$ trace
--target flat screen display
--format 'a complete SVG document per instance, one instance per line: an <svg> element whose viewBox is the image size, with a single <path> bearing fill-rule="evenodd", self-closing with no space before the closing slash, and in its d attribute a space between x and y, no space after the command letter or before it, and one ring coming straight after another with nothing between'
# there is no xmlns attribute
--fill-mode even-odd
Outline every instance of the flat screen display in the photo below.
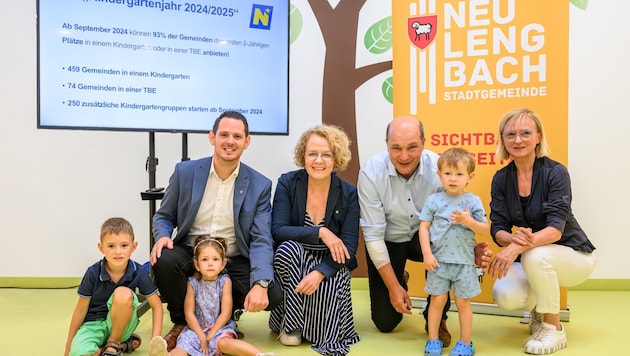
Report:
<svg viewBox="0 0 630 356"><path fill-rule="evenodd" d="M289 0L201 0L197 2L153 0L37 0L38 67L38 128L65 129L191 132L209 132L214 120L222 111L231 110L239 111L247 117L251 132L259 134L288 134Z"/></svg>

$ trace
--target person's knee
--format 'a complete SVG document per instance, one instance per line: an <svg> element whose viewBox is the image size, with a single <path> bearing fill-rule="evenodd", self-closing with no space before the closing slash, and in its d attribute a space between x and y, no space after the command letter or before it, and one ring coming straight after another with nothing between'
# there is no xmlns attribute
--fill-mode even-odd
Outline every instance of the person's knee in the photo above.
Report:
<svg viewBox="0 0 630 356"><path fill-rule="evenodd" d="M134 298L134 293L130 288L121 286L116 288L113 293L112 298L112 304L114 305L127 306L131 306L133 302Z"/></svg>
<svg viewBox="0 0 630 356"><path fill-rule="evenodd" d="M383 333L389 333L393 331L399 323L400 322L380 322L374 319L373 320L373 321L378 330Z"/></svg>
<svg viewBox="0 0 630 356"><path fill-rule="evenodd" d="M501 290L503 289L493 288L493 299L499 308L506 310L515 310L524 309L525 305L524 301L516 297L512 292Z"/></svg>
<svg viewBox="0 0 630 356"><path fill-rule="evenodd" d="M402 319L402 315L400 314L396 316L391 315L385 316L372 313L372 320L377 329L381 332L386 333L390 333L395 329Z"/></svg>
<svg viewBox="0 0 630 356"><path fill-rule="evenodd" d="M270 311L274 309L279 305L282 300L283 294L282 288L278 285L274 286L272 286L268 291L268 296L269 304L267 308L264 310L269 311Z"/></svg>

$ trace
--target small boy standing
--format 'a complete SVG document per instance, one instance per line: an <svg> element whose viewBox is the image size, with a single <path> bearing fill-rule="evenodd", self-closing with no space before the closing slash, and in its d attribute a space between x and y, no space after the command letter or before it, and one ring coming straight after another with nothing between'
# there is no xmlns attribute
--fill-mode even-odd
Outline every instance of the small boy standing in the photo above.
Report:
<svg viewBox="0 0 630 356"><path fill-rule="evenodd" d="M69 356L92 355L109 356L120 355L124 352L129 353L138 348L142 342L140 336L133 333L139 323L137 309L139 302L136 290L145 297L152 310L152 338L161 334L163 315L162 303L157 288L142 265L132 260L131 256L137 246L131 224L123 218L114 217L106 220L102 225L98 247L104 258L88 268L78 289L79 298L72 316L64 355Z"/></svg>
<svg viewBox="0 0 630 356"><path fill-rule="evenodd" d="M448 293L452 285L459 315L460 327L460 339L451 351L450 355L472 356L476 353L471 338L472 321L473 317L471 299L481 292L478 276L474 263L475 234L489 235L489 226L481 200L478 196L464 190L474 176L475 164L473 156L463 148L452 148L445 151L438 159L438 175L445 190L429 196L420 214L419 236L427 275L425 290L431 297L427 320L429 337L425 347L425 355L442 355L442 343L438 338L438 331L442 315L442 310L448 297Z"/></svg>

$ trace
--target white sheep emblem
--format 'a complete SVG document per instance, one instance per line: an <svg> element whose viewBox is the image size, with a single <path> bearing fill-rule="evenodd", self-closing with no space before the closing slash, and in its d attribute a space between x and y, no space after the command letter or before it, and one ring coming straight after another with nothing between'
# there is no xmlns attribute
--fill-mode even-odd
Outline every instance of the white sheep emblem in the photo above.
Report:
<svg viewBox="0 0 630 356"><path fill-rule="evenodd" d="M431 29L432 27L430 23L422 24L416 21L417 22L413 22L411 26L415 29L416 34L415 39L416 41L420 40L420 36L423 35L425 40L430 40L430 35Z"/></svg>

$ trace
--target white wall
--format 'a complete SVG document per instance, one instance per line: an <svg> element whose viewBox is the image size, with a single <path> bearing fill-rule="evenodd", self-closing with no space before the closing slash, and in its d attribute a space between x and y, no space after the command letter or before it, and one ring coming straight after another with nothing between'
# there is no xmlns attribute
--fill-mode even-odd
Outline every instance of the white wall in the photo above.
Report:
<svg viewBox="0 0 630 356"><path fill-rule="evenodd" d="M100 257L96 248L100 223L109 216L124 216L133 223L140 246L134 257L139 262L147 261L149 203L140 199L140 192L148 187L148 176L144 169L148 148L148 133L88 131L40 130L36 129L36 36L34 0L14 1L0 0L0 118L3 127L0 131L0 225L2 229L0 256L0 277L79 277L88 265ZM586 12L571 6L569 168L572 175L575 213L596 246L599 263L592 279L630 279L630 240L625 232L625 212L630 195L627 183L630 123L623 96L630 92L629 50L630 34L622 28L630 11L630 3L623 0L591 1ZM303 32L291 48L290 136L255 136L243 159L275 181L279 174L293 168L292 149L298 136L304 129L320 122L321 72L324 49L315 21L306 0L294 0L293 4L299 8L304 18ZM383 132L392 110L381 98L380 83L390 72L369 81L357 91L358 138L361 160L384 148ZM174 165L181 158L181 135L160 133L156 137L156 155L159 159L156 185L165 186ZM368 0L361 13L360 36L370 24L392 12L389 3L382 0ZM189 156L194 159L207 155L211 150L205 135L191 134L189 138ZM357 58L357 65L384 60L376 55Z"/></svg>

